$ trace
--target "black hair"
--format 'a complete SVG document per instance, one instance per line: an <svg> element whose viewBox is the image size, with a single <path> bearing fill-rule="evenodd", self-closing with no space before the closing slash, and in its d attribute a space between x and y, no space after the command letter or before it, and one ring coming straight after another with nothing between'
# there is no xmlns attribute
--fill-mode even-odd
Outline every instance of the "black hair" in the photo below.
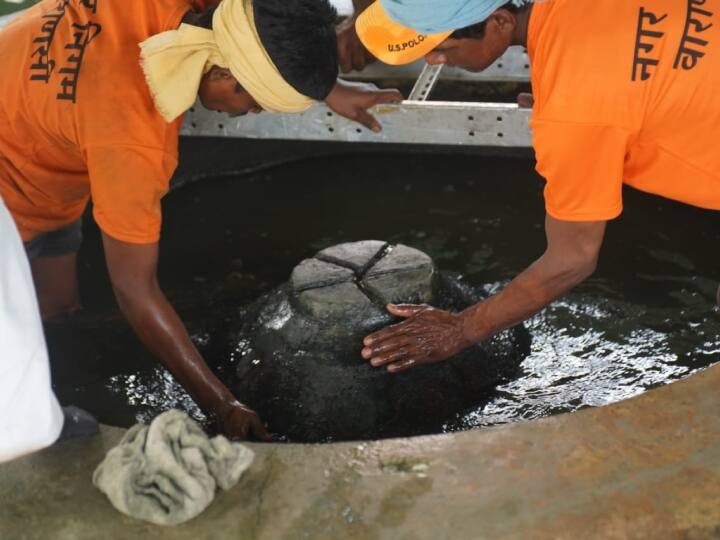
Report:
<svg viewBox="0 0 720 540"><path fill-rule="evenodd" d="M255 24L262 43L271 59L285 80L301 94L320 101L325 99L336 83L338 72L337 40L334 26L337 18L337 12L327 0L253 0Z"/></svg>
<svg viewBox="0 0 720 540"><path fill-rule="evenodd" d="M465 38L474 39L482 39L485 34L487 19L484 20L484 21L456 30L451 34L450 38L455 39L461 39ZM518 13L530 7L530 3L520 7L516 6L513 2L509 2L499 8L500 9L505 9L514 13Z"/></svg>
<svg viewBox="0 0 720 540"><path fill-rule="evenodd" d="M192 24L208 29L212 29L212 24L213 16L217 6L211 6L203 12L198 14L196 20Z"/></svg>
<svg viewBox="0 0 720 540"><path fill-rule="evenodd" d="M301 94L319 101L324 100L335 85L338 75L337 39L334 28L338 13L327 0L253 0L255 24L263 46L284 79ZM211 7L196 17L192 24L211 29L215 7Z"/></svg>

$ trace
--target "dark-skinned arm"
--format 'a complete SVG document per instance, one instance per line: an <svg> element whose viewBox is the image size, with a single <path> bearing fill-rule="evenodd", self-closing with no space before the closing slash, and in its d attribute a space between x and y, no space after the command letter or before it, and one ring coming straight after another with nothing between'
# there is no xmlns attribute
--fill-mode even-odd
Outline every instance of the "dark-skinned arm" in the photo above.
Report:
<svg viewBox="0 0 720 540"><path fill-rule="evenodd" d="M352 71L361 71L366 65L375 61L375 59L365 48L359 39L355 27L355 23L357 16L371 4L374 0L353 0L354 14L347 18L337 25L336 29L338 52L338 56L341 72L346 73Z"/></svg>
<svg viewBox="0 0 720 540"><path fill-rule="evenodd" d="M362 356L376 367L384 367L391 372L398 372L416 365L432 363L448 359L473 344L486 339L529 318L591 275L595 270L606 227L606 221L584 222L572 222L558 220L547 215L546 222L547 249L543 255L499 293L457 314L435 309L428 306L408 305L388 306L389 313L407 319L365 337Z"/></svg>
<svg viewBox="0 0 720 540"><path fill-rule="evenodd" d="M115 294L122 312L143 343L163 364L189 393L204 412L215 420L220 430L229 437L246 438L250 435L262 440L270 440L269 436L256 413L237 401L235 397L211 371L190 338L182 322L160 289L157 279L158 244L135 244L119 241L103 233L103 241L108 269Z"/></svg>

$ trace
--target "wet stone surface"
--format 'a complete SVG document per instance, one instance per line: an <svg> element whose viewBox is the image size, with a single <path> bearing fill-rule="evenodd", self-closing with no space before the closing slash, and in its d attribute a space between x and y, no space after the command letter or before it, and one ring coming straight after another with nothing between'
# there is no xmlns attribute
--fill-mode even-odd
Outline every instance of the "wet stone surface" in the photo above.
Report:
<svg viewBox="0 0 720 540"><path fill-rule="evenodd" d="M363 336L394 321L384 308L390 302L430 303L443 309L461 310L482 298L455 277L437 271L430 257L414 248L377 241L363 241L330 247L303 261L294 269L288 283L265 295L253 304L244 318L247 322L233 338L238 345L237 378L233 386L238 397L257 411L275 433L290 440L306 442L365 439L439 432L445 423L487 399L495 386L513 376L522 360L529 352L530 337L522 326L501 334L487 343L473 347L449 361L392 375L370 366L360 356Z"/></svg>
<svg viewBox="0 0 720 540"><path fill-rule="evenodd" d="M403 245L393 246L377 241L366 241L336 246L320 251L315 258L303 260L294 270L291 277L290 286L298 308L309 311L312 315L321 318L334 318L338 316L348 319L354 319L361 323L374 312L376 307L399 301L428 302L432 299L432 286L435 270L431 259L425 254L417 250Z"/></svg>

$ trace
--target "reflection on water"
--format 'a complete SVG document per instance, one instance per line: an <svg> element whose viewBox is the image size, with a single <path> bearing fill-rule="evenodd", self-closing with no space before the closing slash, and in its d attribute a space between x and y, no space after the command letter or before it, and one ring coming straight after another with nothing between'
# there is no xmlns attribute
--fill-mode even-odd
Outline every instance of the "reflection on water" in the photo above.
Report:
<svg viewBox="0 0 720 540"><path fill-rule="evenodd" d="M682 328L689 330L699 326L719 328L717 314L710 313L701 323L690 321L674 321L677 331L659 331L644 324L651 321L635 316L639 307L615 302L611 305L601 300L594 304L577 303L571 298L556 303L544 312L528 321L527 325L534 339L532 354L524 361L522 377L497 388L497 398L481 409L470 412L456 422L448 425L448 429L464 429L532 419L562 412L574 411L587 406L601 406L634 396L655 386L684 377L720 359L720 336L684 338ZM638 322L637 326L629 326L629 320Z"/></svg>
<svg viewBox="0 0 720 540"><path fill-rule="evenodd" d="M207 418L191 398L175 380L168 371L158 366L146 372L112 375L106 385L106 389L112 392L122 394L127 400L128 405L138 409L135 420L139 422L148 423L159 413L170 408L175 408L183 410L200 423L205 423Z"/></svg>
<svg viewBox="0 0 720 540"><path fill-rule="evenodd" d="M165 206L160 276L162 286L190 329L194 339L212 367L222 375L233 369L233 350L227 350L226 335L242 314L240 309L262 293L286 280L296 263L324 247L346 241L374 238L411 245L431 255L440 268L462 272L467 281L489 289L500 287L540 255L544 249L542 185L527 161L483 157L399 156L344 157L301 163L251 177L208 181L185 188L169 196ZM489 404L448 425L448 429L493 425L614 402L683 377L720 360L720 314L713 305L720 274L720 215L627 191L624 216L609 225L597 275L527 323L534 340L532 355L525 360L520 378L500 387ZM190 399L142 347L115 314L114 300L107 284L96 231L89 229L81 257L81 286L88 311L73 324L74 339L61 339L59 329L49 335L56 385L62 400L90 408L105 422L126 425L138 419L147 419L168 407L179 407L203 418Z"/></svg>

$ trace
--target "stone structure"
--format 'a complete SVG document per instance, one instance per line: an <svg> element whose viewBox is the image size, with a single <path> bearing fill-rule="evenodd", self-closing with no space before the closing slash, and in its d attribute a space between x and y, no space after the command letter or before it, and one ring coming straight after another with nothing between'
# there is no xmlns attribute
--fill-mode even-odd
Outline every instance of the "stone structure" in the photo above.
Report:
<svg viewBox="0 0 720 540"><path fill-rule="evenodd" d="M420 434L440 431L444 423L468 408L482 403L498 383L512 376L529 350L529 337L524 327L516 327L481 345L477 345L448 361L393 374L370 366L360 355L364 336L394 321L384 308L390 302L428 303L446 309L461 310L481 299L481 295L453 277L437 271L428 255L410 247L377 241L364 241L330 247L303 261L294 269L289 282L259 299L248 311L245 324L235 338L239 355L234 388L240 399L258 411L272 431L293 441L351 440Z"/></svg>

